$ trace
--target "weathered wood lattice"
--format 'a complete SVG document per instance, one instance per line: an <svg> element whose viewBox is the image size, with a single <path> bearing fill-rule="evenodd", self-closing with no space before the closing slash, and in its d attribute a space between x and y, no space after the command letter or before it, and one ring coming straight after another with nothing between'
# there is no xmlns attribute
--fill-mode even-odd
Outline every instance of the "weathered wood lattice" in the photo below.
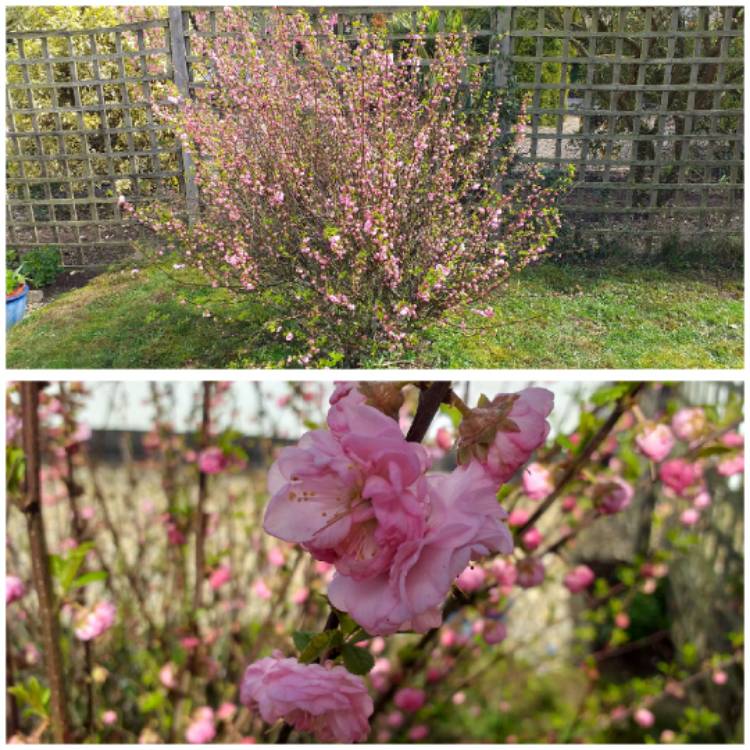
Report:
<svg viewBox="0 0 750 750"><path fill-rule="evenodd" d="M565 201L568 220L584 240L626 234L629 242L679 233L741 236L743 168L743 72L744 11L741 7L659 8L512 8L436 9L426 36L465 24L473 38L476 62L491 66L496 86L529 94L531 119L522 159L539 162L552 172L573 163L577 170L576 187ZM194 37L218 34L221 8L171 9L167 18L103 29L7 33L7 243L21 251L38 245L58 245L67 266L101 265L130 250L139 230L120 211L117 200L121 192L136 204L162 197L191 211L197 210L198 194L190 175L190 162L172 135L155 120L151 108L155 85L173 79L186 94L203 84L207 63L192 52ZM418 8L337 8L339 32L349 34L353 20L387 22L394 42L418 26Z"/></svg>

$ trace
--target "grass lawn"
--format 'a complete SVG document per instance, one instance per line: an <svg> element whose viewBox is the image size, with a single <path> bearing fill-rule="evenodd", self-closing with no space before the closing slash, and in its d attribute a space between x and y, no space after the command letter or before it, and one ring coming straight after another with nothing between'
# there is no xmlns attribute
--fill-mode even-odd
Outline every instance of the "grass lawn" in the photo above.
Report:
<svg viewBox="0 0 750 750"><path fill-rule="evenodd" d="M696 269L673 270L647 262L614 262L539 265L513 277L494 305L495 316L488 320L472 314L462 320L456 316L428 332L425 350L404 361L386 365L452 368L741 368L743 359L743 292L740 272L726 273ZM154 266L133 274L129 268L101 275L84 287L64 295L30 315L8 333L7 365L12 368L171 368L282 367L287 351L263 332L267 314L261 300L203 286L200 279L183 271L179 280L173 278L170 266Z"/></svg>

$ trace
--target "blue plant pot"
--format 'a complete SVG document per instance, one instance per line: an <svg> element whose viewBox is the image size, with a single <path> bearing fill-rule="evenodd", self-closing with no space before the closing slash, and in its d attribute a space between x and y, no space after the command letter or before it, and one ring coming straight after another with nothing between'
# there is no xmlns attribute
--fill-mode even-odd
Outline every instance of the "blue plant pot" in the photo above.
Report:
<svg viewBox="0 0 750 750"><path fill-rule="evenodd" d="M22 319L26 311L29 289L28 285L24 284L23 288L13 294L6 297L6 331Z"/></svg>

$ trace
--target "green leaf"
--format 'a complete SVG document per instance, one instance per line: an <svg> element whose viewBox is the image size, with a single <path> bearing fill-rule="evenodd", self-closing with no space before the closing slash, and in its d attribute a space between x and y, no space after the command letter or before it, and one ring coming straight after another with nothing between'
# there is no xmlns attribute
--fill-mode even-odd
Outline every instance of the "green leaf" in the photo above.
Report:
<svg viewBox="0 0 750 750"><path fill-rule="evenodd" d="M338 633L340 638L340 631L330 630L314 635L309 641L305 647L301 652L299 656L299 660L304 663L311 663L321 655L325 651L329 648L335 635Z"/></svg>
<svg viewBox="0 0 750 750"><path fill-rule="evenodd" d="M630 391L632 384L628 382L624 382L601 388L591 397L591 402L597 406L603 406L609 403L615 402Z"/></svg>
<svg viewBox="0 0 750 750"><path fill-rule="evenodd" d="M164 703L165 699L164 694L160 691L156 690L145 694L139 697L138 703L141 713L147 713L158 710Z"/></svg>
<svg viewBox="0 0 750 750"><path fill-rule="evenodd" d="M72 583L70 587L71 590L82 587L94 582L107 580L108 574L106 571L92 571L76 578Z"/></svg>
<svg viewBox="0 0 750 750"><path fill-rule="evenodd" d="M345 643L342 647L342 654L345 667L350 672L356 675L367 675L374 666L374 658L368 649Z"/></svg>
<svg viewBox="0 0 750 750"><path fill-rule="evenodd" d="M454 428L457 429L462 421L462 415L460 411L455 407L451 405L447 404L440 404L440 412L445 415L449 417L451 421Z"/></svg>
<svg viewBox="0 0 750 750"><path fill-rule="evenodd" d="M293 641L298 651L301 652L308 646L311 640L316 634L310 631L294 631L292 635Z"/></svg>

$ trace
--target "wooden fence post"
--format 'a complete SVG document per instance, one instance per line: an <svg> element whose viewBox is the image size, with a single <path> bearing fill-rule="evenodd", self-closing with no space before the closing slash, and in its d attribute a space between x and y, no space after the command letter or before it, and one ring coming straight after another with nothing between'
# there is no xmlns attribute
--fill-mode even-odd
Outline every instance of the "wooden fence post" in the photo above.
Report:
<svg viewBox="0 0 750 750"><path fill-rule="evenodd" d="M492 52L494 59L494 86L499 89L504 89L508 87L511 50L511 29L512 7L504 6L494 10L494 48Z"/></svg>
<svg viewBox="0 0 750 750"><path fill-rule="evenodd" d="M181 6L173 6L169 5L168 10L171 58L174 81L181 96L186 99L190 96L184 26ZM195 180L195 168L191 154L181 145L181 151L185 191L186 205L189 221L192 225L197 218L199 209L199 201L198 190Z"/></svg>

